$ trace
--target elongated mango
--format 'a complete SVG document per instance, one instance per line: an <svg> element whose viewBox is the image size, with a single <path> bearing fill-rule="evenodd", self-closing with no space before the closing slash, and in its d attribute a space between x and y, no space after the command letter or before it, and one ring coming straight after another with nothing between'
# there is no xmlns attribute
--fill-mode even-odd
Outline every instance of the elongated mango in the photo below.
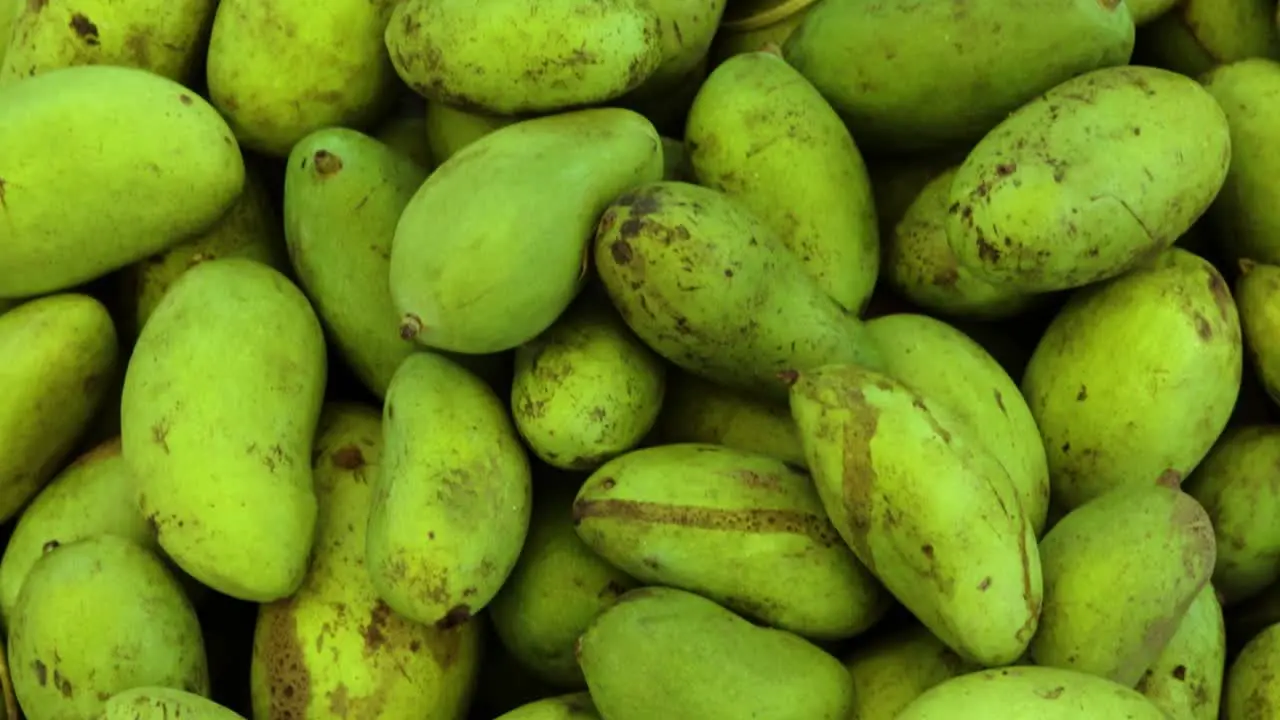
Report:
<svg viewBox="0 0 1280 720"><path fill-rule="evenodd" d="M989 720L993 718L1035 718L1039 720L1076 720L1099 718L1134 720L1170 720L1162 710L1134 690L1110 681L1083 673L1055 668L1027 666L1014 666L975 672L954 678L932 688L908 706L893 720Z"/></svg>
<svg viewBox="0 0 1280 720"><path fill-rule="evenodd" d="M1213 584L1206 584L1193 601L1164 649L1136 686L1137 690L1169 714L1171 720L1218 720L1225 668L1226 642L1223 612Z"/></svg>
<svg viewBox="0 0 1280 720"><path fill-rule="evenodd" d="M1264 629L1246 643L1227 671L1222 719L1227 720L1249 720L1274 717L1280 712L1280 686L1274 681L1280 669L1280 624L1275 624Z"/></svg>

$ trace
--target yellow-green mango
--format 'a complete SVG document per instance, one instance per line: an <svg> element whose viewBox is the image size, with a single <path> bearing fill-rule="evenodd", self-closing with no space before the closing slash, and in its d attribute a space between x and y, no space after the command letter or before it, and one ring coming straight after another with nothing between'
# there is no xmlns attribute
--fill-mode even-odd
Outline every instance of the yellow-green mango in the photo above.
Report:
<svg viewBox="0 0 1280 720"><path fill-rule="evenodd" d="M523 705L500 716L497 720L601 720L593 704L589 693L582 692L547 698Z"/></svg>
<svg viewBox="0 0 1280 720"><path fill-rule="evenodd" d="M931 400L942 404L967 426L968 437L979 439L1004 468L1020 501L1023 513L1038 537L1044 528L1049 501L1050 481L1046 455L1038 427L1016 383L984 348L961 331L943 322L924 315L903 313L884 316L867 322L866 327L880 351L885 364L885 372Z"/></svg>
<svg viewBox="0 0 1280 720"><path fill-rule="evenodd" d="M1187 480L1184 488L1207 510L1215 533L1217 556L1213 572L1213 583L1227 605L1250 598L1280 579L1280 569L1275 561L1280 554L1280 527L1274 520L1280 513L1280 488L1275 481L1280 462L1280 425L1253 425L1228 428Z"/></svg>
<svg viewBox="0 0 1280 720"><path fill-rule="evenodd" d="M1039 720L1170 720L1162 710L1134 690L1104 679L1078 672L1048 667L1015 666L969 673L946 681L925 692L893 720L981 720L1025 718Z"/></svg>
<svg viewBox="0 0 1280 720"><path fill-rule="evenodd" d="M934 147L953 142L977 139L1010 113L1043 92L1083 72L1128 63L1134 42L1134 24L1126 3L1115 0L1029 0L1012 5L1005 0L972 0L959 13L948 3L919 4L913 0L825 0L812 8L784 45L785 58L808 78L846 119L854 136L865 149L896 151Z"/></svg>
<svg viewBox="0 0 1280 720"><path fill-rule="evenodd" d="M517 429L534 454L553 467L570 470L590 470L638 445L654 425L663 401L666 364L633 335L606 299L588 293L566 311L547 331L516 349L514 378L511 393L511 412Z"/></svg>
<svg viewBox="0 0 1280 720"><path fill-rule="evenodd" d="M116 694L106 701L98 720L193 720L244 720L240 715L200 695L172 688L157 686L144 686L129 689Z"/></svg>
<svg viewBox="0 0 1280 720"><path fill-rule="evenodd" d="M742 615L817 640L852 637L870 628L888 610L889 596L845 544L828 519L810 478L769 457L713 445L679 444L639 449L604 464L583 484L573 505L573 522L581 539L602 557L645 584L680 588L703 595Z"/></svg>
<svg viewBox="0 0 1280 720"><path fill-rule="evenodd" d="M329 0L321 12L306 0L220 0L212 28L207 59L208 97L227 119L242 145L269 156L286 157L296 142L316 129L333 126L362 128L377 121L394 100L400 88L382 37L395 4L394 0Z"/></svg>
<svg viewBox="0 0 1280 720"><path fill-rule="evenodd" d="M821 289L852 313L860 313L870 298L879 269L880 249L874 201L867 169L851 135L835 111L808 81L774 52L755 52L733 56L714 70L699 90L687 119L685 142L698 184L725 192L763 221L796 256Z"/></svg>
<svg viewBox="0 0 1280 720"><path fill-rule="evenodd" d="M1255 57L1280 59L1280 36L1277 32L1274 17L1276 10L1271 0L1180 0L1173 9L1151 22L1139 33L1135 60L1169 69L1193 77L1206 72L1218 65Z"/></svg>
<svg viewBox="0 0 1280 720"><path fill-rule="evenodd" d="M860 644L845 661L854 687L855 706L850 718L858 720L894 720L903 709L927 690L958 675L979 670L978 666L961 658L924 627L914 624L881 636L865 644Z"/></svg>
<svg viewBox="0 0 1280 720"><path fill-rule="evenodd" d="M117 376L119 363L117 336L107 309L94 298L79 294L60 294L29 301L0 315L0 386L6 389L0 396L0 433L5 449L0 455L0 523L11 518L61 469L104 401Z"/></svg>
<svg viewBox="0 0 1280 720"><path fill-rule="evenodd" d="M578 642L578 654L594 704L601 716L610 720L652 720L656 718L698 718L702 720L740 720L747 717L775 720L846 720L852 706L852 688L841 662L797 635L785 631L758 627L704 597L677 589L656 587L630 591L597 617Z"/></svg>
<svg viewBox="0 0 1280 720"><path fill-rule="evenodd" d="M1213 586L1207 583L1189 607L1162 653L1137 684L1136 689L1168 714L1171 720L1218 720L1226 658L1224 616Z"/></svg>
<svg viewBox="0 0 1280 720"><path fill-rule="evenodd" d="M172 286L142 330L127 368L121 403L123 455L136 476L138 503L157 531L160 546L188 574L218 592L251 602L269 602L292 594L302 583L312 545L316 513L310 457L327 376L323 331L303 294L278 271L245 257L206 261L189 270Z"/></svg>
<svg viewBox="0 0 1280 720"><path fill-rule="evenodd" d="M217 4L217 0L160 0L125 2L110 0L32 0L21 2L14 1L19 10L13 21L8 49L0 52L0 85L7 85L51 70L80 65L103 65L136 67L186 84L205 48L205 41Z"/></svg>
<svg viewBox="0 0 1280 720"><path fill-rule="evenodd" d="M1082 286L1122 274L1174 243L1205 211L1224 182L1232 154L1227 118L1211 94L1190 78L1158 68L1127 66L1098 70L1066 81L1015 111L975 146L954 176L950 192L947 237L960 263L981 280L1026 292L1044 292Z"/></svg>
<svg viewBox="0 0 1280 720"><path fill-rule="evenodd" d="M69 288L99 277L207 230L230 208L244 187L244 163L230 130L217 111L195 93L166 78L135 68L91 65L62 68L0 89L0 189L6 221L0 225L0 297L19 298Z"/></svg>
<svg viewBox="0 0 1280 720"><path fill-rule="evenodd" d="M481 630L479 618L445 630L415 623L393 612L377 595L365 567L366 526L382 457L382 422L377 409L355 404L330 404L322 412L312 457L318 512L315 546L307 576L299 590L289 598L259 606L251 667L251 694L254 719L375 720L382 718L415 718L421 720L462 720L478 670Z"/></svg>
<svg viewBox="0 0 1280 720"><path fill-rule="evenodd" d="M19 595L8 631L8 656L16 696L25 716L33 720L93 720L103 709L105 701L118 692L141 686L173 687L206 696L210 693L207 663L199 622L181 586L154 554L127 539L111 535L103 535L51 548L32 568Z"/></svg>
<svg viewBox="0 0 1280 720"><path fill-rule="evenodd" d="M717 65L736 54L759 51L772 47L780 48L799 25L816 0L734 0L726 9L722 19L720 31L714 41L710 51L713 62Z"/></svg>
<svg viewBox="0 0 1280 720"><path fill-rule="evenodd" d="M1236 281L1235 298L1239 308L1239 318L1251 365L1271 399L1280 405L1280 265L1261 264L1248 260L1242 260L1240 264L1241 273Z"/></svg>
<svg viewBox="0 0 1280 720"><path fill-rule="evenodd" d="M374 130L373 137L394 150L408 157L427 171L434 168L437 163L433 157L427 134L427 122L425 116L420 113L412 115L398 115L390 117Z"/></svg>
<svg viewBox="0 0 1280 720"><path fill-rule="evenodd" d="M465 622L490 602L514 567L527 533L531 509L531 483L529 462L504 404L484 382L446 357L422 351L407 358L393 376L385 400L383 415L384 458L376 477L366 541L366 565L378 595L393 610L414 621L446 629Z"/></svg>
<svg viewBox="0 0 1280 720"><path fill-rule="evenodd" d="M1210 262L1174 247L1127 275L1075 292L1044 332L1022 376L1021 390L1041 432L1049 465L1053 500L1068 510L1121 485L1147 485L1162 477L1183 478L1203 459L1225 426L1235 404L1243 373L1240 321L1226 282ZM1158 342L1138 342L1144 338L1158 338Z"/></svg>
<svg viewBox="0 0 1280 720"><path fill-rule="evenodd" d="M779 372L809 369L826 363L847 362L877 365L876 352L860 322L823 291L775 233L741 203L719 191L687 183L663 181L639 187L616 198L599 220L595 241L595 264L606 291L626 322L644 342L680 368L733 388L780 400L786 397L786 385L778 377Z"/></svg>
<svg viewBox="0 0 1280 720"><path fill-rule="evenodd" d="M938 174L926 183L902 214L900 219L884 237L883 260L885 281L904 297L921 308L947 316L988 320L1002 319L1018 314L1034 304L1036 296L1004 283L991 283L977 276L960 262L949 244L947 232L951 186L959 167L955 166Z"/></svg>
<svg viewBox="0 0 1280 720"><path fill-rule="evenodd" d="M1280 716L1280 684L1275 681L1280 672L1280 623L1267 627L1250 640L1233 661L1226 675L1222 713L1222 720L1261 720Z"/></svg>
<svg viewBox="0 0 1280 720"><path fill-rule="evenodd" d="M502 115L556 111L606 102L640 86L664 61L663 29L660 17L646 0L599 0L586 5L573 0L491 0L481 5L469 0L407 0L397 6L386 29L385 42L397 72L404 83L429 100L466 110Z"/></svg>
<svg viewBox="0 0 1280 720"><path fill-rule="evenodd" d="M707 443L760 454L775 458L793 467L803 468L806 462L797 432L786 404L761 401L682 371L669 372L662 410L655 427L662 443Z"/></svg>
<svg viewBox="0 0 1280 720"><path fill-rule="evenodd" d="M854 365L836 365L801 373L791 389L790 404L819 496L836 529L858 557L908 610L961 657L986 667L1012 663L1022 655L1036 630L1042 598L1041 568L1034 530L1019 504L1018 494L1002 464L944 404L885 375Z"/></svg>
<svg viewBox="0 0 1280 720"><path fill-rule="evenodd" d="M489 115L462 110L439 102L428 101L425 119L427 143L436 164L442 164L459 151L480 138L494 131L515 123L519 120L513 117Z"/></svg>
<svg viewBox="0 0 1280 720"><path fill-rule="evenodd" d="M1204 509L1190 496L1177 489L1175 484L1150 483L1119 488L1076 508L1064 516L1039 543L1044 582L1044 600L1039 629L1029 648L1028 659L1037 665L1058 667L1096 675L1133 688L1164 650L1196 596L1211 578L1215 557L1213 528Z"/></svg>
<svg viewBox="0 0 1280 720"><path fill-rule="evenodd" d="M572 510L577 488L569 483L546 483L540 485L535 496L529 530L518 561L507 580L488 606L488 613L495 633L512 657L536 677L554 687L568 689L584 689L585 681L574 652L574 643L599 612L613 603L618 596L637 586L637 581L591 550L576 534Z"/></svg>

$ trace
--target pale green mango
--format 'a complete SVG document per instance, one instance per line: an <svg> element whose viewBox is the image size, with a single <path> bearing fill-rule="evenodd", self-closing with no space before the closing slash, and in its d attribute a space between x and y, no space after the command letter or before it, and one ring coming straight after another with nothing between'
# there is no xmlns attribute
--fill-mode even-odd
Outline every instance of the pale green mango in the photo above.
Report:
<svg viewBox="0 0 1280 720"><path fill-rule="evenodd" d="M1268 626L1249 641L1233 661L1226 675L1222 714L1222 720L1258 720L1280 716L1280 685L1274 681L1280 672L1280 624Z"/></svg>
<svg viewBox="0 0 1280 720"><path fill-rule="evenodd" d="M1137 684L1136 689L1168 714L1171 720L1218 720L1225 667L1226 641L1223 613L1213 586L1207 583L1189 607L1162 653Z"/></svg>
<svg viewBox="0 0 1280 720"><path fill-rule="evenodd" d="M977 671L981 668L961 658L924 627L916 624L878 637L867 644L860 644L845 661L854 687L855 706L850 718L858 720L894 720L905 707L930 688L961 674Z"/></svg>
<svg viewBox="0 0 1280 720"><path fill-rule="evenodd" d="M870 178L857 146L839 116L807 80L773 52L737 54L715 69L700 88L688 116L685 141L698 184L726 192L762 220L799 259L821 289L852 313L862 312L874 288L880 264L880 245Z"/></svg>
<svg viewBox="0 0 1280 720"><path fill-rule="evenodd" d="M977 139L1024 103L1064 81L1090 70L1128 63L1134 42L1134 24L1126 3L1112 0L1028 0L1011 5L1007 0L972 0L958 13L947 3L920 4L914 0L825 0L812 8L784 45L785 58L808 78L846 119L853 134L864 147L892 151L935 147L952 142Z"/></svg>
<svg viewBox="0 0 1280 720"><path fill-rule="evenodd" d="M427 122L423 114L391 116L374 130L373 137L394 150L409 158L426 170L434 168L437 163L433 157L427 134Z"/></svg>
<svg viewBox="0 0 1280 720"><path fill-rule="evenodd" d="M879 361L862 324L822 290L772 230L736 200L716 190L679 182L658 182L641 186L616 198L599 221L595 242L595 264L603 285L625 321L644 342L680 368L733 388L780 400L786 397L786 385L777 377L781 372L806 370L826 363L851 362L875 366Z"/></svg>
<svg viewBox="0 0 1280 720"><path fill-rule="evenodd" d="M105 306L85 294L57 294L23 303L0 316L0 386L6 389L0 397L0 433L5 449L0 455L0 522L9 520L60 470L102 405L119 372L117 335Z"/></svg>
<svg viewBox="0 0 1280 720"><path fill-rule="evenodd" d="M463 623L487 605L513 569L526 536L531 511L531 481L528 460L503 403L484 382L445 357L425 352L407 357L393 377L386 396L383 415L384 461L380 466L368 519L366 566L378 595L390 608L413 621L446 629Z"/></svg>
<svg viewBox="0 0 1280 720"><path fill-rule="evenodd" d="M594 707L589 694L584 692L543 699L523 705L500 716L497 720L601 720Z"/></svg>
<svg viewBox="0 0 1280 720"><path fill-rule="evenodd" d="M836 529L857 556L899 601L960 656L984 666L1011 664L1022 655L1036 630L1042 595L1041 569L1034 530L1022 510L1017 492L1000 462L941 401L920 394L888 376L854 365L824 367L801 374L791 389L791 407L820 499Z"/></svg>
<svg viewBox="0 0 1280 720"><path fill-rule="evenodd" d="M243 720L242 716L202 696L181 690L158 686L142 686L120 692L108 699L98 720L176 720L180 718L187 720Z"/></svg>
<svg viewBox="0 0 1280 720"><path fill-rule="evenodd" d="M691 442L713 444L773 457L793 467L805 468L805 458L795 426L785 403L776 404L758 400L682 371L669 372L662 411L655 426L658 438L667 444Z"/></svg>
<svg viewBox="0 0 1280 720"><path fill-rule="evenodd" d="M246 258L225 258L201 263L184 274L170 289L143 328L128 365L121 401L122 453L136 476L138 503L157 531L160 546L188 574L218 592L251 602L269 602L292 594L303 581L314 533L316 506L310 463L312 443L326 381L325 347L321 327L302 293L276 270Z"/></svg>
<svg viewBox="0 0 1280 720"><path fill-rule="evenodd" d="M484 136L442 164L415 193L399 219L391 249L390 284L393 301L402 318L400 335L429 347L469 354L493 353L513 348L540 334L569 306L583 284L588 269L590 240L598 217L616 196L637 185L659 179L663 173L662 146L656 130L641 115L615 107L578 111L520 122Z"/></svg>
<svg viewBox="0 0 1280 720"><path fill-rule="evenodd" d="M1144 63L1166 68L1193 77L1208 71L1218 65L1255 57L1280 59L1280 36L1277 32L1274 17L1277 8L1270 0L1180 0L1175 7L1150 23L1139 33L1137 54Z"/></svg>
<svg viewBox="0 0 1280 720"><path fill-rule="evenodd" d="M960 263L981 280L1026 292L1045 292L1082 286L1120 275L1173 244L1207 209L1224 181L1232 155L1227 117L1212 96L1194 80L1159 68L1128 66L1097 70L1065 82L1013 112L977 144L957 171L950 190L948 240Z"/></svg>
<svg viewBox="0 0 1280 720"><path fill-rule="evenodd" d="M1136 270L1110 281L1077 291L1045 330L1022 376L1021 389L1043 438L1050 471L1052 499L1067 510L1122 485L1147 485L1162 477L1183 478L1201 461L1225 427L1237 397L1242 375L1241 331L1237 311L1225 281L1211 263L1175 247Z"/></svg>
<svg viewBox="0 0 1280 720"><path fill-rule="evenodd" d="M578 653L591 695L601 717L611 720L652 720L656 718L712 720L739 720L750 717L777 720L846 720L853 704L852 689L846 671L836 659L800 637L784 631L757 627L708 599L682 590L655 587L632 590L597 617L578 642Z"/></svg>
<svg viewBox="0 0 1280 720"><path fill-rule="evenodd" d="M209 228L226 213L243 189L245 171L240 152L224 119L197 94L166 78L135 68L93 65L59 69L0 89L0 157L4 158L0 188L6 220L0 227L0 297L17 298L73 287L156 253Z"/></svg>
<svg viewBox="0 0 1280 720"><path fill-rule="evenodd" d="M425 119L427 142L436 164L442 164L459 151L489 133L517 122L518 118L469 112L438 102L428 101Z"/></svg>
<svg viewBox="0 0 1280 720"><path fill-rule="evenodd" d="M1280 301L1280 265L1261 264L1248 260L1242 260L1240 264L1241 273L1236 281L1235 298L1239 308L1239 317L1244 339L1248 350L1249 361L1268 395L1275 403L1280 404Z"/></svg>
<svg viewBox="0 0 1280 720"><path fill-rule="evenodd" d="M664 59L663 31L660 17L646 0L599 0L586 5L573 0L491 0L481 5L469 0L407 0L397 6L386 29L385 44L399 77L410 87L429 100L466 110L502 115L555 111L607 102L639 86L659 68Z"/></svg>
<svg viewBox="0 0 1280 720"><path fill-rule="evenodd" d="M895 720L990 720L994 719L1077 720L1111 719L1120 720L1170 720L1164 712L1136 691L1113 682L1087 674L1055 668L1027 666L1014 666L969 673L944 682L927 691L905 709Z"/></svg>
<svg viewBox="0 0 1280 720"><path fill-rule="evenodd" d="M306 578L294 596L259 607L250 672L253 715L256 720L415 718L422 720L459 720L464 716L478 670L481 628L479 618L445 630L415 623L393 612L379 598L365 568L366 523L373 500L375 480L382 465L382 427L380 413L374 408L352 404L330 404L323 410L312 455L318 511L315 546Z"/></svg>
<svg viewBox="0 0 1280 720"><path fill-rule="evenodd" d="M574 648L577 639L599 612L613 603L619 595L635 587L638 582L594 552L579 538L575 530L572 511L577 487L566 483L540 484L535 498L529 530L518 561L507 580L489 605L488 610L496 635L512 657L539 679L557 688L580 689L585 687L585 680L576 658Z"/></svg>
<svg viewBox="0 0 1280 720"><path fill-rule="evenodd" d="M25 716L33 720L91 720L101 714L106 700L118 692L141 686L173 687L207 697L210 683L199 621L179 583L153 553L119 536L102 535L56 547L43 555L32 568L21 591L11 619L8 654L14 689Z"/></svg>

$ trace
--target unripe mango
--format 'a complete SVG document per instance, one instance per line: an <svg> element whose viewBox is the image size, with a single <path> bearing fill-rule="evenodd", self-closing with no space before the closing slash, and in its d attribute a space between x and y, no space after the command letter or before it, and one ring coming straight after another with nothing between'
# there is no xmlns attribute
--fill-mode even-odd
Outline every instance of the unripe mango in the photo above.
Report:
<svg viewBox="0 0 1280 720"><path fill-rule="evenodd" d="M497 720L601 720L594 707L589 694L584 692L543 699L523 705L500 716Z"/></svg>
<svg viewBox="0 0 1280 720"><path fill-rule="evenodd" d="M846 661L854 687L855 709L850 717L859 720L894 720L902 710L927 690L958 675L979 670L978 666L962 659L923 626L913 624L904 629L881 636L867 644L859 646Z"/></svg>
<svg viewBox="0 0 1280 720"><path fill-rule="evenodd" d="M662 410L655 427L659 438L664 444L685 443L702 443L718 445L773 457L793 467L803 468L806 462L796 429L786 404L764 402L683 371L669 372Z"/></svg>
<svg viewBox="0 0 1280 720"><path fill-rule="evenodd" d="M1099 718L1134 720L1170 720L1162 710L1134 690L1104 679L1078 672L1048 667L1015 666L976 672L954 678L932 688L907 707L895 720L990 720L994 718L1034 718L1038 720L1078 720Z"/></svg>
<svg viewBox="0 0 1280 720"><path fill-rule="evenodd" d="M1136 689L1168 714L1171 720L1218 720L1225 665L1226 641L1223 613L1213 585L1207 583L1193 601L1164 650L1138 683Z"/></svg>
<svg viewBox="0 0 1280 720"><path fill-rule="evenodd" d="M1241 260L1241 273L1236 282L1235 297L1239 307L1239 317L1251 364L1266 392L1275 403L1280 404L1280 265L1259 264L1248 260Z"/></svg>
<svg viewBox="0 0 1280 720"><path fill-rule="evenodd" d="M244 720L240 715L202 696L181 690L157 686L144 686L126 690L115 695L106 701L100 720L178 720Z"/></svg>
<svg viewBox="0 0 1280 720"><path fill-rule="evenodd" d="M1280 624L1269 626L1248 642L1235 659L1227 672L1222 720L1252 720L1280 716L1280 685L1274 681L1280 672Z"/></svg>

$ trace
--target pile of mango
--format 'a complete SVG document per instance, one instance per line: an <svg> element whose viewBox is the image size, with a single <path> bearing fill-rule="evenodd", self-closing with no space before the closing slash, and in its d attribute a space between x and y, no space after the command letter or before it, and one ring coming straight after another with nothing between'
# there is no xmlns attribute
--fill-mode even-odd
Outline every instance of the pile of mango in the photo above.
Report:
<svg viewBox="0 0 1280 720"><path fill-rule="evenodd" d="M1275 0L60 0L0 0L0 623L0 720L1102 720L1280 719L1280 101L1280 13Z"/></svg>

